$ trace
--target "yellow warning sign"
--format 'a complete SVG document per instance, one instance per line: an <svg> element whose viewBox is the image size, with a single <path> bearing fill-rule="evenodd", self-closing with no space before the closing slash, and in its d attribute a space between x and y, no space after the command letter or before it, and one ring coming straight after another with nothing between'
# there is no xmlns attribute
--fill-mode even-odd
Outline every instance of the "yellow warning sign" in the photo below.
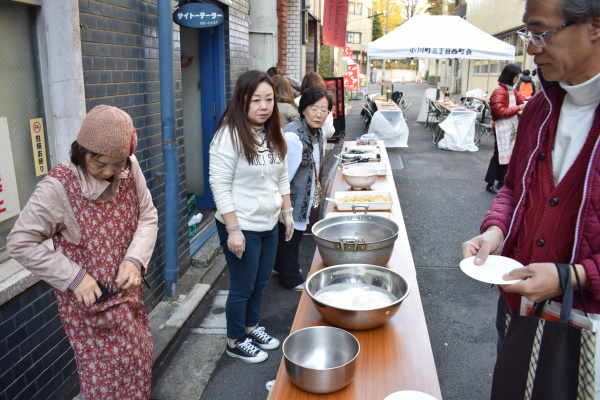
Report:
<svg viewBox="0 0 600 400"><path fill-rule="evenodd" d="M43 125L43 118L37 118L35 119L30 119L30 127L32 142L34 166L36 172L36 176L44 175L48 172L46 151L44 130Z"/></svg>

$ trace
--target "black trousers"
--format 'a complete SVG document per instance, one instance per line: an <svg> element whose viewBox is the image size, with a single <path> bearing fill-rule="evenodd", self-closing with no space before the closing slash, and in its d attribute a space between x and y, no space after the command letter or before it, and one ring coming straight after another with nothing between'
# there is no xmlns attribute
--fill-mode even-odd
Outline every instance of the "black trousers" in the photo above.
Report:
<svg viewBox="0 0 600 400"><path fill-rule="evenodd" d="M285 241L285 227L283 223L279 223L278 238L278 244L275 262L274 270L279 272L279 283L287 289L291 289L305 281L299 270L299 247L304 231L294 230L294 231L291 241Z"/></svg>
<svg viewBox="0 0 600 400"><path fill-rule="evenodd" d="M494 152L489 164L485 179L488 185L492 186L496 184L496 180L498 182L496 186L498 189L504 186L504 178L507 172L508 168L508 164L504 165L499 164L499 153L498 149L497 140L495 140L494 148Z"/></svg>

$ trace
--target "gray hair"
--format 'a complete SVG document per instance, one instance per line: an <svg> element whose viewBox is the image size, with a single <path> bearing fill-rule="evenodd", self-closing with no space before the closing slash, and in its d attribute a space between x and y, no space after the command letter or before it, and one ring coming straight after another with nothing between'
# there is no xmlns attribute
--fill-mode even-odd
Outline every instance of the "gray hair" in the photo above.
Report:
<svg viewBox="0 0 600 400"><path fill-rule="evenodd" d="M558 6L559 13L568 21L577 24L584 22L590 18L600 16L600 0L560 0Z"/></svg>

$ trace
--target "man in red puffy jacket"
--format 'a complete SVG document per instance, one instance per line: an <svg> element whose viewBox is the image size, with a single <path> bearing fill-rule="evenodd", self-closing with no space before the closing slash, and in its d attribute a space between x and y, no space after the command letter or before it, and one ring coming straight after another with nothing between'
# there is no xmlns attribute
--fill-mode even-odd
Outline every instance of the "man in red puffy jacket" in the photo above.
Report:
<svg viewBox="0 0 600 400"><path fill-rule="evenodd" d="M537 302L562 295L555 263L573 264L580 281L588 312L600 315L600 2L596 0L527 0L523 20L527 29L519 34L527 41L527 52L534 57L542 87L526 106L521 117L505 185L496 196L481 225L481 234L462 244L463 257L475 256L475 264L482 265L489 254L500 254L516 260L526 266L505 274L504 279L524 279L518 283L500 286L497 325L500 345L504 337L505 315L507 311L518 313L522 296ZM572 307L582 310L580 296L576 293ZM572 278L573 286L577 291L576 279Z"/></svg>

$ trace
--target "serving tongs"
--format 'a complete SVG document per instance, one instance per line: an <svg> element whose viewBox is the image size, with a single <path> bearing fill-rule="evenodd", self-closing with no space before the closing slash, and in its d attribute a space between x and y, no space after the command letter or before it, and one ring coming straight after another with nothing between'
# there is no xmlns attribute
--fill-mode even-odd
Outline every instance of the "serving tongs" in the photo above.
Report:
<svg viewBox="0 0 600 400"><path fill-rule="evenodd" d="M340 155L335 155L335 157L342 161L343 165L351 164L356 163L368 162L373 161L377 162L381 160L381 158L379 154L376 155L376 157L367 157L360 155L353 155L344 154Z"/></svg>

